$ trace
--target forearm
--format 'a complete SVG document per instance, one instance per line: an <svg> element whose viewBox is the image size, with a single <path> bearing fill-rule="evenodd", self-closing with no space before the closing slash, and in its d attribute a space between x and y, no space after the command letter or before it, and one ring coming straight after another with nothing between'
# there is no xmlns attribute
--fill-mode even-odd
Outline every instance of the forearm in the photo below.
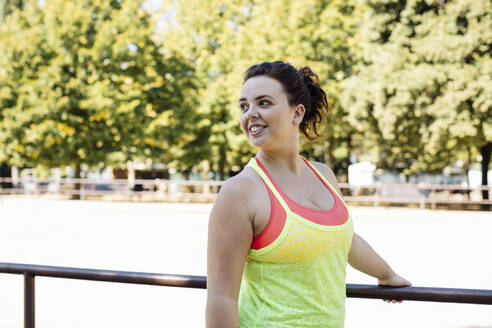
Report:
<svg viewBox="0 0 492 328"><path fill-rule="evenodd" d="M237 300L227 297L220 295L215 294L215 295L207 295L206 316L206 328L225 328L238 327L238 321Z"/></svg>
<svg viewBox="0 0 492 328"><path fill-rule="evenodd" d="M349 264L354 268L369 275L379 279L387 279L395 274L386 261L380 257L364 239L355 233L354 235L351 248L349 254Z"/></svg>

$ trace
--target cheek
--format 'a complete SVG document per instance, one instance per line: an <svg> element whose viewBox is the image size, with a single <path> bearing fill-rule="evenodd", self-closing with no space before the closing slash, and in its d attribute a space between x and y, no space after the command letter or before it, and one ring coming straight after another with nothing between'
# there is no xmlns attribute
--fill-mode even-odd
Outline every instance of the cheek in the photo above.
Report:
<svg viewBox="0 0 492 328"><path fill-rule="evenodd" d="M245 116L246 115L241 114L240 119L240 126L244 134L245 132L246 134L247 126L247 120Z"/></svg>

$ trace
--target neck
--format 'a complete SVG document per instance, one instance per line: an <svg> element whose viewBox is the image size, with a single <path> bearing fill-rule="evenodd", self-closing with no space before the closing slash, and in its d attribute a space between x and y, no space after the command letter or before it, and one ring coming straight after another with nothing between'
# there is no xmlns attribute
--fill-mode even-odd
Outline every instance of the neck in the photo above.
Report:
<svg viewBox="0 0 492 328"><path fill-rule="evenodd" d="M299 140L298 137L294 145L288 142L285 143L286 147L280 147L277 149L260 149L257 155L258 159L265 165L269 167L274 169L287 170L293 173L297 174L301 172L302 161L299 155Z"/></svg>

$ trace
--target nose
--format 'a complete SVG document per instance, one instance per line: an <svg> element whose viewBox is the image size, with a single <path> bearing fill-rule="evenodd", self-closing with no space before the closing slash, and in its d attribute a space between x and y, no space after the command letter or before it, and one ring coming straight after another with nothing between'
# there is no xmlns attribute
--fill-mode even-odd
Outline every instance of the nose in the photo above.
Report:
<svg viewBox="0 0 492 328"><path fill-rule="evenodd" d="M258 112L257 108L255 104L252 104L249 108L247 112L247 115L248 119L253 117L257 118L258 116Z"/></svg>

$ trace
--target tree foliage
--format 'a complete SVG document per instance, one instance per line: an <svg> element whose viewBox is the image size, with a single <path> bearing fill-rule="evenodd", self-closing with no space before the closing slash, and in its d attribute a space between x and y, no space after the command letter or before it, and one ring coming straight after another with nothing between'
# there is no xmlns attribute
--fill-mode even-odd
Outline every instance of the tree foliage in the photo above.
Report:
<svg viewBox="0 0 492 328"><path fill-rule="evenodd" d="M492 30L492 3L487 0L468 1L464 0L440 1L418 0L404 1L366 0L368 11L359 33L361 41L360 46L361 59L356 74L345 82L346 92L344 102L351 111L352 120L361 132L365 133L370 146L377 148L379 167L396 168L407 174L423 171L438 171L461 156L461 152L471 147L478 151L492 142L492 62L491 58Z"/></svg>
<svg viewBox="0 0 492 328"><path fill-rule="evenodd" d="M175 22L163 33L165 42L191 60L202 83L200 87L200 109L208 118L203 122L212 129L209 141L211 148L209 159L214 169L229 171L235 166L242 166L254 152L244 139L238 123L239 113L237 102L244 72L249 66L265 61L285 60L298 67L308 65L319 75L331 106L331 112L322 129L323 137L316 143L303 143L303 149L310 156L333 164L337 158L345 162L349 156L350 139L353 129L346 119L347 112L340 103L341 92L340 81L351 72L355 57L350 54L359 15L355 5L356 1L283 1L279 0L263 1L232 0L217 2L189 1L177 0L169 9L177 13Z"/></svg>
<svg viewBox="0 0 492 328"><path fill-rule="evenodd" d="M196 90L191 76L192 68L179 55L170 51L164 52L154 39L154 23L149 14L141 8L141 1L82 0L74 1L51 0L40 6L37 1L29 1L22 11L16 10L8 17L0 32L0 159L14 165L47 166L74 165L78 167L83 163L91 166L103 163L123 163L137 157L153 158L168 162L176 160L186 164L201 156L203 130L196 128L193 98L187 96Z"/></svg>
<svg viewBox="0 0 492 328"><path fill-rule="evenodd" d="M220 173L218 178L223 179L226 173L230 172L237 156L243 151L250 154L249 149L238 137L241 132L236 120L233 102L239 91L240 86L239 82L232 79L231 73L236 65L240 65L234 59L234 49L236 45L237 27L243 24L247 18L243 15L242 7L249 2L244 0L210 1L201 1L195 0L189 1L180 0L169 3L165 10L176 15L173 19L169 19L165 31L162 32L164 47L169 48L178 53L189 61L193 68L194 76L198 82L196 96L197 106L195 110L203 115L197 125L206 128L210 133L206 141L208 148L208 154L204 157L205 167Z"/></svg>
<svg viewBox="0 0 492 328"><path fill-rule="evenodd" d="M3 23L7 15L8 15L12 12L13 8L23 9L22 8L25 1L23 0L0 0L0 23Z"/></svg>
<svg viewBox="0 0 492 328"><path fill-rule="evenodd" d="M347 168L350 155L356 151L376 161L379 167L395 168L407 174L423 171L438 171L457 158L470 162L471 154L482 154L484 168L488 167L492 145L492 76L491 47L492 3L487 0L397 0L304 0L282 1L225 0L221 1L176 0L165 3L165 29L157 31L153 16L142 8L143 1L120 0L36 1L0 0L0 17L5 17L0 29L0 160L15 165L43 166L121 164L136 158L153 160L176 166L180 171L189 172L194 166L219 172L219 179L240 170L254 151L240 131L238 101L244 71L250 66L264 61L285 60L297 67L308 65L319 75L330 105L330 114L321 129L323 137L315 142L302 141L302 152L313 159L324 161L340 172Z"/></svg>

